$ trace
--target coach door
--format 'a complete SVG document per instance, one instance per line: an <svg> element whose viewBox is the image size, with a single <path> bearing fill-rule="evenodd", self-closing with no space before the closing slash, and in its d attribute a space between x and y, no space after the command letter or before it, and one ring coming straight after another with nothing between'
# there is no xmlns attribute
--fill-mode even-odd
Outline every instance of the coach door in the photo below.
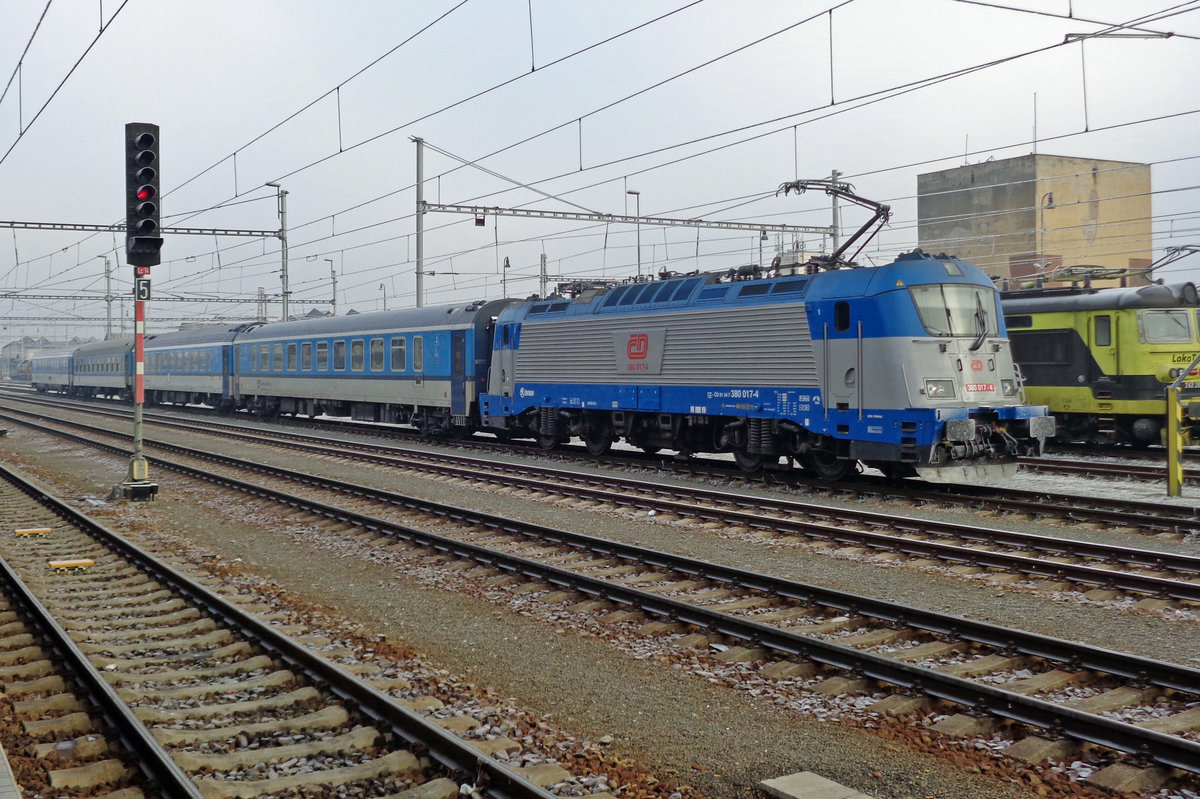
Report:
<svg viewBox="0 0 1200 799"><path fill-rule="evenodd" d="M466 368L466 330L451 330L451 415L461 415L468 414L468 406L466 394L467 379Z"/></svg>

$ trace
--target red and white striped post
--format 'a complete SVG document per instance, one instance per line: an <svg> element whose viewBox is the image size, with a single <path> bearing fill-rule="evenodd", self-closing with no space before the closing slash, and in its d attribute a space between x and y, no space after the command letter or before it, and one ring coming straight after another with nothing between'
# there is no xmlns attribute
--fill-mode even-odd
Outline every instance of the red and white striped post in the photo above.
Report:
<svg viewBox="0 0 1200 799"><path fill-rule="evenodd" d="M133 450L128 479L134 483L148 480L148 465L142 453L143 433L144 376L145 296L149 292L140 288L148 283L150 266L135 266L134 341L133 389L134 413Z"/></svg>

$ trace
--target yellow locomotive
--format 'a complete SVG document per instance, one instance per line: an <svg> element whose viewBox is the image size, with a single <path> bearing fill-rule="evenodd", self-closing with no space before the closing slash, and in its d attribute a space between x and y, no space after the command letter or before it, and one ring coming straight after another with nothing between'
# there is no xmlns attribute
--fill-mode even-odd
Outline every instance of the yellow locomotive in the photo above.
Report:
<svg viewBox="0 0 1200 799"><path fill-rule="evenodd" d="M1200 303L1194 283L1155 284L1129 288L1095 288L1085 287L1021 289L1001 292L1002 306L1013 354L1023 374L1027 402L1047 405L1057 421L1056 440L1128 444L1138 448L1162 443L1165 428L1166 388L1180 376L1200 351ZM1200 375L1183 383L1184 440L1200 440Z"/></svg>

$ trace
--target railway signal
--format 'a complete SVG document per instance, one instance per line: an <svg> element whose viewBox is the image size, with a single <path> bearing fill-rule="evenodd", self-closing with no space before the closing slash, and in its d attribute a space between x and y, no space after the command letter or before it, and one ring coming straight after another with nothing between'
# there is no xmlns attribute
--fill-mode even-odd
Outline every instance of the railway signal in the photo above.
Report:
<svg viewBox="0 0 1200 799"><path fill-rule="evenodd" d="M134 266L152 266L161 264L160 250L163 242L161 234L159 125L147 123L127 123L125 127L126 179L126 241L127 263Z"/></svg>
<svg viewBox="0 0 1200 799"><path fill-rule="evenodd" d="M126 197L126 261L135 268L133 397L134 413L133 448L128 476L114 491L133 501L153 500L159 486L148 479L148 463L142 452L143 432L145 306L150 297L150 267L161 264L160 187L159 125L150 123L126 123L125 130Z"/></svg>

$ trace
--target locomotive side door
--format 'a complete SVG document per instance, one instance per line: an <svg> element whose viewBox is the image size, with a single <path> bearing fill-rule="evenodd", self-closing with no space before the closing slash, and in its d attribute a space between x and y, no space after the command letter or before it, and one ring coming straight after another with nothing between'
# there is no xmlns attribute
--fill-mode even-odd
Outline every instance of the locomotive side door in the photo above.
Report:
<svg viewBox="0 0 1200 799"><path fill-rule="evenodd" d="M1117 338L1118 314L1097 313L1092 315L1088 322L1089 346L1102 374L1107 376L1116 377L1119 373Z"/></svg>
<svg viewBox="0 0 1200 799"><path fill-rule="evenodd" d="M452 415L467 415L467 408L466 389L467 382L466 367L466 330L451 330L451 406L450 410Z"/></svg>
<svg viewBox="0 0 1200 799"><path fill-rule="evenodd" d="M507 323L502 326L499 348L496 353L499 357L494 359L494 363L498 363L500 369L499 378L499 390L494 392L506 398L511 398L513 389L515 360L516 349L518 345L517 338L518 325L514 323Z"/></svg>

